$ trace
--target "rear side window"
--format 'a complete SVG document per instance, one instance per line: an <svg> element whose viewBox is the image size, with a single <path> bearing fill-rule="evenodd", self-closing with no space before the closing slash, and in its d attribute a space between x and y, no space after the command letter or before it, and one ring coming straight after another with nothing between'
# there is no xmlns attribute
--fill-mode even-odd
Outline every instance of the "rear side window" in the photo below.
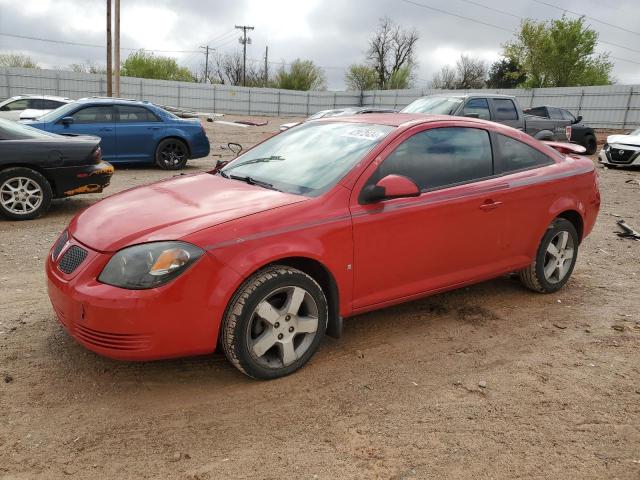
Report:
<svg viewBox="0 0 640 480"><path fill-rule="evenodd" d="M535 107L527 110L526 113L531 115L544 117L547 116L547 112L545 107Z"/></svg>
<svg viewBox="0 0 640 480"><path fill-rule="evenodd" d="M400 145L385 159L372 179L374 182L390 174L403 175L413 180L423 191L432 190L493 176L493 163L490 139L487 131L474 128L456 128L435 128L415 134Z"/></svg>
<svg viewBox="0 0 640 480"><path fill-rule="evenodd" d="M465 105L463 111L463 115L473 114L477 114L480 119L490 120L490 112L488 102L485 98L471 98Z"/></svg>
<svg viewBox="0 0 640 480"><path fill-rule="evenodd" d="M552 164L555 162L551 158L534 148L520 141L510 137L499 134L496 134L498 151L500 152L500 158L503 172L506 173L535 168Z"/></svg>
<svg viewBox="0 0 640 480"><path fill-rule="evenodd" d="M64 105L64 103L58 101L46 99L44 100L43 101L43 109L52 109L52 110Z"/></svg>
<svg viewBox="0 0 640 480"><path fill-rule="evenodd" d="M514 102L510 99L495 99L493 100L496 112L496 121L507 120L518 120L518 114Z"/></svg>
<svg viewBox="0 0 640 480"><path fill-rule="evenodd" d="M110 106L93 106L84 108L76 112L72 116L75 121L73 122L79 124L100 123L113 122L113 108Z"/></svg>
<svg viewBox="0 0 640 480"><path fill-rule="evenodd" d="M118 111L118 121L123 123L146 122L158 122L159 120L151 111L146 108L138 106L120 105L117 107Z"/></svg>

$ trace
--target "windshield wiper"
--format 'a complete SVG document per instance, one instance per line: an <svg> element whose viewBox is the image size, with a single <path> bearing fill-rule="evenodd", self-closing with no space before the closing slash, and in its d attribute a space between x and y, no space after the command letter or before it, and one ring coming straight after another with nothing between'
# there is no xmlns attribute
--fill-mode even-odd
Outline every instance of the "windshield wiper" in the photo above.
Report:
<svg viewBox="0 0 640 480"><path fill-rule="evenodd" d="M271 161L283 161L286 159L280 156L275 156L274 155L267 157L261 157L248 160L235 164L233 164L225 170L231 170L238 167L245 165L259 163L265 163Z"/></svg>
<svg viewBox="0 0 640 480"><path fill-rule="evenodd" d="M229 175L224 174L225 178L229 178L231 179L243 181L251 185L256 185L265 188L273 190L280 191L280 190L273 186L273 184L259 180L253 178L249 176Z"/></svg>

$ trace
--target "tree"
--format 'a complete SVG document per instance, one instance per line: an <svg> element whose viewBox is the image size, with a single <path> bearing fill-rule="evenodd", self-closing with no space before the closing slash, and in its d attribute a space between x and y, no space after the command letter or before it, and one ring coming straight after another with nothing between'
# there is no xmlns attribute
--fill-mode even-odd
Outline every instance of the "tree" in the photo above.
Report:
<svg viewBox="0 0 640 480"><path fill-rule="evenodd" d="M479 89L484 88L487 75L487 68L485 62L479 59L470 57L462 54L457 61L455 69L448 66L444 66L441 71L435 74L431 83L431 88L446 89Z"/></svg>
<svg viewBox="0 0 640 480"><path fill-rule="evenodd" d="M487 67L484 61L464 55L461 55L456 64L457 76L457 89L480 89L485 87L486 78L487 76Z"/></svg>
<svg viewBox="0 0 640 480"><path fill-rule="evenodd" d="M405 30L401 28L388 18L382 18L379 22L378 30L373 35L370 40L367 55L377 75L377 85L379 89L390 89L390 81L394 74L397 81L399 71L406 68L407 87L411 78L415 63L415 50L419 35L416 30Z"/></svg>
<svg viewBox="0 0 640 480"><path fill-rule="evenodd" d="M372 90L377 88L377 75L375 69L367 65L352 64L348 69L345 75L345 82L347 89L360 91L367 90Z"/></svg>
<svg viewBox="0 0 640 480"><path fill-rule="evenodd" d="M493 63L490 69L487 84L487 88L502 89L507 89L516 88L526 81L526 76L523 72L521 66L513 59L502 58Z"/></svg>
<svg viewBox="0 0 640 480"><path fill-rule="evenodd" d="M106 72L106 67L102 65L97 65L90 61L87 61L87 63L71 63L67 68L73 72L80 73L103 74L107 73Z"/></svg>
<svg viewBox="0 0 640 480"><path fill-rule="evenodd" d="M121 70L121 76L155 79L181 81L191 82L195 80L187 67L180 67L174 58L154 55L155 54L143 50L139 50L129 55L126 60L122 63Z"/></svg>
<svg viewBox="0 0 640 480"><path fill-rule="evenodd" d="M526 78L524 86L531 88L544 87L557 87L611 84L613 80L611 76L613 66L608 54L596 54L595 49L597 45L598 33L584 24L584 17L572 20L564 16L559 19L539 22L529 19L524 20L514 39L503 46L503 56L521 65Z"/></svg>
<svg viewBox="0 0 640 480"><path fill-rule="evenodd" d="M275 77L275 84L276 88L307 91L310 90L322 90L326 89L326 80L324 72L321 68L317 66L310 60L295 59L290 65L288 71L284 65L277 70Z"/></svg>
<svg viewBox="0 0 640 480"><path fill-rule="evenodd" d="M36 62L32 58L28 56L23 54L6 53L4 54L0 54L0 67L5 67L10 68L14 67L21 68L29 68L38 69L40 68Z"/></svg>

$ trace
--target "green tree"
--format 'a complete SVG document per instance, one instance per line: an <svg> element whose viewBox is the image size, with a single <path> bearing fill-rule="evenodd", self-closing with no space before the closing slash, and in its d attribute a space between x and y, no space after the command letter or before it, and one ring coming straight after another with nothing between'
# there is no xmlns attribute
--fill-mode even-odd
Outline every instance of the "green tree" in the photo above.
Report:
<svg viewBox="0 0 640 480"><path fill-rule="evenodd" d="M502 58L491 65L487 82L487 88L504 89L516 88L521 85L526 81L526 76L523 72L521 66L513 59Z"/></svg>
<svg viewBox="0 0 640 480"><path fill-rule="evenodd" d="M36 62L32 58L28 56L23 54L6 53L4 54L0 54L0 67L6 67L10 68L14 67L39 69L40 68Z"/></svg>
<svg viewBox="0 0 640 480"><path fill-rule="evenodd" d="M521 66L526 78L524 86L529 88L546 87L558 87L611 84L613 80L611 76L613 66L608 54L595 54L599 33L585 25L583 17L573 20L563 17L559 19L539 22L529 19L523 21L519 31L513 40L503 46L503 56Z"/></svg>
<svg viewBox="0 0 640 480"><path fill-rule="evenodd" d="M283 89L308 91L309 90L322 90L326 89L326 80L324 72L321 68L317 66L310 60L295 59L290 65L288 70L284 65L277 70L275 77L275 87Z"/></svg>
<svg viewBox="0 0 640 480"><path fill-rule="evenodd" d="M406 89L410 87L412 78L411 79L412 70L409 66L405 66L393 71L386 85L387 89L393 90L400 89Z"/></svg>
<svg viewBox="0 0 640 480"><path fill-rule="evenodd" d="M161 56L156 56L152 53L140 50L129 55L123 63L121 67L121 76L155 79L181 81L193 82L194 78L188 68L179 66L177 62L174 58Z"/></svg>
<svg viewBox="0 0 640 480"><path fill-rule="evenodd" d="M348 69L345 75L345 82L347 89L360 91L367 90L372 90L377 88L377 75L374 68L366 65L353 64Z"/></svg>

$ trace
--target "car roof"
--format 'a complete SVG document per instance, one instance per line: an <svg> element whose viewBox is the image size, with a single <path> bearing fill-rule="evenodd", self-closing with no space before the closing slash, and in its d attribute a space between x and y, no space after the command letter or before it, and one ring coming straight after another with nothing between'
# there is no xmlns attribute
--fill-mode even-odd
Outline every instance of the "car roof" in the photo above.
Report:
<svg viewBox="0 0 640 480"><path fill-rule="evenodd" d="M87 97L76 100L78 101L75 102L80 103L107 104L135 105L153 106L150 102L133 99L129 99L112 97Z"/></svg>
<svg viewBox="0 0 640 480"><path fill-rule="evenodd" d="M21 94L19 95L13 96L9 98L2 102L3 103L7 101L28 98L45 99L49 100L68 101L72 101L72 99L65 97L48 95L32 94Z"/></svg>
<svg viewBox="0 0 640 480"><path fill-rule="evenodd" d="M440 93L428 95L420 98L433 97L460 98L478 97L489 98L505 98L512 99L515 97L511 95L488 93L476 92L474 93Z"/></svg>
<svg viewBox="0 0 640 480"><path fill-rule="evenodd" d="M386 125L397 127L404 126L408 124L415 124L428 123L438 121L450 121L453 119L477 122L481 124L492 123L467 117L455 117L447 115L434 115L414 113L368 113L349 116L329 117L314 120L314 122L339 122L360 123Z"/></svg>

